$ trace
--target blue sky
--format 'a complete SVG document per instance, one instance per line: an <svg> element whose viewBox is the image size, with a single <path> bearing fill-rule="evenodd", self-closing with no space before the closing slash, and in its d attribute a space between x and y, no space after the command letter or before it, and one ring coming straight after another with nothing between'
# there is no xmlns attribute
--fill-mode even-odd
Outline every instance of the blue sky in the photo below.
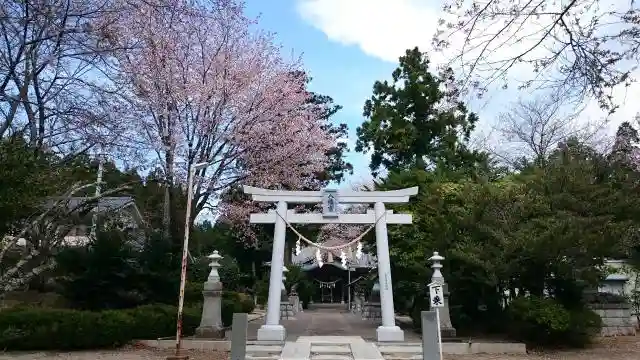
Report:
<svg viewBox="0 0 640 360"><path fill-rule="evenodd" d="M362 109L365 100L370 96L373 83L377 80L388 79L397 62L406 49L416 46L428 52L440 13L441 1L408 0L246 0L247 14L253 17L260 16L259 27L275 32L277 40L284 46L283 52L293 51L296 55L302 54L305 67L313 78L311 90L333 97L336 102L345 108L334 117L335 122L348 124L350 131L350 144L355 143L355 129L363 122ZM483 139L491 138L484 143L491 143L490 147L501 146L503 141L493 139L494 129L500 113L508 110L510 103L528 94L509 89L492 91L482 100L468 98L471 110L479 113L481 119L476 136ZM627 98L640 97L640 88L633 87L615 95L624 106L609 122L613 130L620 121L631 120L638 110L631 102L624 104ZM368 167L368 158L352 151L347 158L355 167L355 175L349 180L357 182L370 178ZM595 103L588 103L586 109L580 116L587 121L604 117ZM519 43L509 47L496 48L492 51L496 54L507 56L518 49ZM431 60L440 63L445 60L442 55L430 52ZM515 75L532 76L530 71L520 71Z"/></svg>

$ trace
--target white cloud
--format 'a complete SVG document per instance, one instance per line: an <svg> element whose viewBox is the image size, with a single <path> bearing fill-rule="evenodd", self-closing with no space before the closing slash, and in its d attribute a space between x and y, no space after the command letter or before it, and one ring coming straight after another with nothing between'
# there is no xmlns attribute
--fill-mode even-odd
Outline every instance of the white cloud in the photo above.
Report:
<svg viewBox="0 0 640 360"><path fill-rule="evenodd" d="M433 7L426 5L427 1L398 0L298 0L297 9L300 15L309 23L324 33L331 40L346 45L358 46L366 54L391 62L396 62L406 49L413 47L417 45L425 48L431 43L431 36L435 32L438 18L438 13Z"/></svg>
<svg viewBox="0 0 640 360"><path fill-rule="evenodd" d="M332 41L349 46L357 46L366 54L385 61L394 63L398 61L398 57L403 55L407 49L417 46L423 51L431 49L433 36L436 32L439 18L452 18L441 11L441 2L420 0L297 0L297 11L303 19L322 32ZM511 46L501 49L504 54L522 52L527 45L525 41L512 41ZM443 64L448 54L432 51L428 53L431 61L436 64ZM464 34L458 34L447 39L456 49L455 43L461 44ZM501 24L496 24L482 31L485 34ZM474 54L479 51L469 52L469 56ZM530 33L538 29L529 28Z"/></svg>
<svg viewBox="0 0 640 360"><path fill-rule="evenodd" d="M438 19L442 17L441 1L409 0L297 0L297 9L300 16L311 25L325 34L329 40L347 46L356 46L368 55L394 64L405 51L418 45L423 52L431 49L431 41L437 27ZM494 88L487 96L488 100L472 102L472 109L481 113L481 119L494 118L497 113L508 110L508 104L522 94L514 90L505 91ZM615 99L621 106L617 113L610 117L611 128L615 129L620 122L633 119L638 108L634 100L640 97L640 85L635 84L628 88L620 87L614 90ZM520 53L531 43L515 37L500 46L488 49L492 56L501 59ZM587 119L605 118L605 113L600 110L598 104L594 101L587 104L582 116ZM531 78L532 72L528 65L523 64L509 73L511 79L526 80ZM443 64L447 54L428 52L433 63ZM531 23L525 30L530 34L538 31L541 24ZM462 44L461 39L450 38L454 51L457 44ZM482 31L485 36L493 31L490 25ZM536 51L547 51L541 45Z"/></svg>

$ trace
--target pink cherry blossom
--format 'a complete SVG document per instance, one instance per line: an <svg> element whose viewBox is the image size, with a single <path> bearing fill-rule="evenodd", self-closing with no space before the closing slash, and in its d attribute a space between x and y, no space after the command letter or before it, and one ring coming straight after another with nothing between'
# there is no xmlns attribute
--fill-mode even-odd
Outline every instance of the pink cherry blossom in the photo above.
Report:
<svg viewBox="0 0 640 360"><path fill-rule="evenodd" d="M322 109L308 104L310 95L306 88L308 79L299 61L285 61L271 34L255 29L256 21L245 17L243 3L232 0L189 1L185 0L148 0L144 2L129 2L121 0L121 11L101 19L110 27L104 38L122 50L115 55L119 74L118 81L127 85L126 98L129 106L120 110L124 121L128 121L151 155L155 154L167 177L185 183L186 169L192 164L204 162L211 163L208 167L199 171L195 180L195 214L216 202L222 192L239 183L270 188L299 188L313 186L313 174L324 169L327 163L325 153L337 141L324 130L320 114ZM230 218L237 218L239 209L225 209Z"/></svg>
<svg viewBox="0 0 640 360"><path fill-rule="evenodd" d="M363 234L369 226L365 225L349 224L324 224L320 230L317 241L325 246L338 246L346 244L352 241ZM343 211L344 213L361 214L366 213L368 206L363 204L350 206ZM349 248L354 249L356 248L356 243L348 248L344 249L345 253L349 253ZM340 250L332 251L334 256L340 256Z"/></svg>

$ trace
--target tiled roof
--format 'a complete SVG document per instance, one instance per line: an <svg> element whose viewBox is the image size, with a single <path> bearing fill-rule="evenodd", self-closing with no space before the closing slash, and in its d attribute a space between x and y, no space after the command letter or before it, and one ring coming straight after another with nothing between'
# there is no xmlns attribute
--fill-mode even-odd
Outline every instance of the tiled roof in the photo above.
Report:
<svg viewBox="0 0 640 360"><path fill-rule="evenodd" d="M134 204L133 198L129 196L125 196L121 197L104 197L99 199L98 203L96 207L99 211L111 211L123 208L132 204ZM79 206L83 203L90 199L89 197L71 197L68 202L68 208L71 209L75 208ZM48 206L52 206L55 200L56 199L52 199L48 201Z"/></svg>

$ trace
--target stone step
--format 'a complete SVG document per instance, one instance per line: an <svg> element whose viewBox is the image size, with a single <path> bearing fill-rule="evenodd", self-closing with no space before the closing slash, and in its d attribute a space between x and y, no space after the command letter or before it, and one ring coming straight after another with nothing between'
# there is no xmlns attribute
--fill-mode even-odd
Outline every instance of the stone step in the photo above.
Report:
<svg viewBox="0 0 640 360"><path fill-rule="evenodd" d="M297 341L310 342L315 345L344 345L352 343L354 341L360 341L363 339L359 336L300 336Z"/></svg>
<svg viewBox="0 0 640 360"><path fill-rule="evenodd" d="M282 346L284 342L280 341L275 341L255 340L249 340L245 343L248 345L268 345L266 346L273 345L278 345Z"/></svg>
<svg viewBox="0 0 640 360"><path fill-rule="evenodd" d="M424 355L420 354L404 354L400 355L396 354L383 354L384 359L387 360L422 360Z"/></svg>
<svg viewBox="0 0 640 360"><path fill-rule="evenodd" d="M352 356L348 355L340 355L332 354L328 355L325 354L321 355L312 355L310 356L310 360L353 360Z"/></svg>
<svg viewBox="0 0 640 360"><path fill-rule="evenodd" d="M442 343L443 354L476 354L480 353L495 354L526 354L526 348L525 344L517 343L502 343L498 342L494 343L476 343L456 342ZM378 349L385 357L391 358L391 356L400 357L410 356L411 354L418 355L422 354L422 346L383 345L378 345Z"/></svg>
<svg viewBox="0 0 640 360"><path fill-rule="evenodd" d="M321 345L311 344L311 353L323 355L327 354L351 354L351 349L349 345Z"/></svg>
<svg viewBox="0 0 640 360"><path fill-rule="evenodd" d="M422 346L422 343L418 342L378 342L377 345L378 347L393 346Z"/></svg>
<svg viewBox="0 0 640 360"><path fill-rule="evenodd" d="M268 345L258 344L248 344L246 348L248 352L249 351L270 351L275 349L280 350L282 350L283 346L282 344L272 344Z"/></svg>
<svg viewBox="0 0 640 360"><path fill-rule="evenodd" d="M246 355L245 360L276 360L280 359L280 355L261 356Z"/></svg>
<svg viewBox="0 0 640 360"><path fill-rule="evenodd" d="M246 349L246 353L250 356L257 357L275 355L280 355L282 351L283 345L255 345L247 345Z"/></svg>
<svg viewBox="0 0 640 360"><path fill-rule="evenodd" d="M383 354L422 354L422 346L403 346L389 345L387 346L378 346L379 351Z"/></svg>

